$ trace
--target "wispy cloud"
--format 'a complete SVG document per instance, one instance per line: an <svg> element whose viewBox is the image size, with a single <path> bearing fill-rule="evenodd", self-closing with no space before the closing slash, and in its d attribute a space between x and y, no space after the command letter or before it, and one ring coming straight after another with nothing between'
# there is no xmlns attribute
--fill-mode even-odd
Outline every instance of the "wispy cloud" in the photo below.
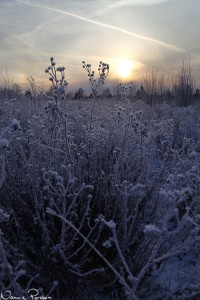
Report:
<svg viewBox="0 0 200 300"><path fill-rule="evenodd" d="M59 65L61 63L67 67L67 74L70 86L84 83L84 75L80 64L83 59L92 64L95 71L99 60L104 60L111 65L110 77L115 76L115 59L129 60L138 63L135 69L134 78L152 66L156 66L166 71L172 66L178 66L186 52L191 54L191 62L198 64L200 50L198 40L198 26L200 22L199 15L200 11L199 0L192 0L193 5L187 0L95 0L67 0L63 1L47 0L0 0L0 39L1 43L0 54L0 68L8 68L10 73L17 78L22 74L30 74L36 78L45 76L43 71L49 61L49 57L54 55Z"/></svg>
<svg viewBox="0 0 200 300"><path fill-rule="evenodd" d="M14 34L6 30L4 30L0 29L0 31L6 34L6 35L11 37L17 40L21 43L28 47L28 48L32 48L31 47L30 43L29 43L18 35L16 34Z"/></svg>
<svg viewBox="0 0 200 300"><path fill-rule="evenodd" d="M68 12L64 10L53 7L48 6L46 5L42 5L38 3L34 3L29 1L19 0L15 0L19 3L21 3L35 7L58 13L72 17L80 20L84 22L91 23L95 25L99 26L113 30L120 32L126 35L127 35L153 43L155 43L163 47L165 47L174 51L181 52L185 52L185 50L175 45L159 40L149 37L132 32L122 28L118 27L117 26L104 23L94 20L85 17L72 13ZM157 1L155 0L148 0L151 1ZM125 3L127 2L131 2L129 1L125 1Z"/></svg>
<svg viewBox="0 0 200 300"><path fill-rule="evenodd" d="M108 6L108 8L114 8L126 6L147 6L159 4L163 4L162 3L171 1L173 0L120 0L122 1L117 1L114 3Z"/></svg>
<svg viewBox="0 0 200 300"><path fill-rule="evenodd" d="M34 47L33 47L31 43L24 39L19 35L9 32L5 30L0 29L1 32L6 33L7 36L11 36L10 37L15 39L28 48L28 49L36 51L39 54L43 56L48 57L48 55L42 51L37 49Z"/></svg>

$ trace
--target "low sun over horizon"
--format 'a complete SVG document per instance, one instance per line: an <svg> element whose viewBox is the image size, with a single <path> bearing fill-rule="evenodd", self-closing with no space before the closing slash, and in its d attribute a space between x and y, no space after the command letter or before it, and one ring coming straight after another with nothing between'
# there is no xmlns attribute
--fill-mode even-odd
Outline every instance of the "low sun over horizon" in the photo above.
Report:
<svg viewBox="0 0 200 300"><path fill-rule="evenodd" d="M200 8L200 2L196 0L187 1L183 0L145 0L107 1L103 0L89 1L60 1L46 0L42 1L36 0L0 0L1 27L0 32L1 45L0 54L0 67L3 73L6 69L16 82L25 83L28 76L33 76L37 81L45 82L46 78L44 70L49 64L49 57L54 56L58 66L66 66L66 75L71 87L86 84L86 79L81 67L81 60L91 64L96 75L99 61L103 60L110 65L109 80L131 81L136 80L144 73L154 67L160 69L164 72L178 67L186 56L190 54L191 63L198 66L200 49L197 30L200 24L199 16Z"/></svg>

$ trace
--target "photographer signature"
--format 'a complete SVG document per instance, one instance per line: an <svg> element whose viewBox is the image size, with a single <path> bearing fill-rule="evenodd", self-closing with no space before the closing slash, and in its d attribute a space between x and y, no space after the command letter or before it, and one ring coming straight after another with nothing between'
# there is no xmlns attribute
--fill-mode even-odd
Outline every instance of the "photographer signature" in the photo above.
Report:
<svg viewBox="0 0 200 300"><path fill-rule="evenodd" d="M3 300L49 300L53 299L49 296L44 296L40 295L39 291L37 289L31 288L33 289L29 289L28 294L28 296L13 296L11 292L12 291L6 291L5 293L1 293L0 295L0 299Z"/></svg>

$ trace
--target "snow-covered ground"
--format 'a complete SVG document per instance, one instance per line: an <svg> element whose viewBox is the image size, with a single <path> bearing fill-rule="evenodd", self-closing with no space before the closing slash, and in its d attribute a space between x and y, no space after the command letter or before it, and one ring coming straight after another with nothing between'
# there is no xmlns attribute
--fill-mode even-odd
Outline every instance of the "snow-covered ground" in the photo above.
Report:
<svg viewBox="0 0 200 300"><path fill-rule="evenodd" d="M200 180L200 107L198 103L186 108L172 107L167 104L162 104L151 107L142 101L131 102L114 99L97 99L93 108L93 99L61 101L58 106L43 100L29 99L0 100L0 126L1 130L0 149L0 178L2 186L0 192L0 221L1 225L0 244L0 293L11 290L13 295L23 297L30 288L38 289L41 295L55 299L144 299L152 300L165 299L200 299L200 246L199 242L200 224L200 206L199 202Z"/></svg>

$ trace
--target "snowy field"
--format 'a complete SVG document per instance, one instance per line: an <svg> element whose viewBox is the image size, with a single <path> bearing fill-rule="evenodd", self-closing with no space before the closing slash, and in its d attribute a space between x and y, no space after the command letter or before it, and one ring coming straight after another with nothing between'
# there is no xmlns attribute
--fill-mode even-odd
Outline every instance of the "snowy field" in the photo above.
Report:
<svg viewBox="0 0 200 300"><path fill-rule="evenodd" d="M0 287L1 299L77 299L143 299L148 300L171 299L200 299L200 133L200 107L199 103L186 107L173 107L167 104L151 106L142 101L125 101L118 99L97 99L93 109L93 99L81 100L68 99L55 105L45 100L28 99L24 98L0 99L0 126L1 130L0 149L0 221L1 225L0 238ZM34 293L29 289L37 289L39 296Z"/></svg>

